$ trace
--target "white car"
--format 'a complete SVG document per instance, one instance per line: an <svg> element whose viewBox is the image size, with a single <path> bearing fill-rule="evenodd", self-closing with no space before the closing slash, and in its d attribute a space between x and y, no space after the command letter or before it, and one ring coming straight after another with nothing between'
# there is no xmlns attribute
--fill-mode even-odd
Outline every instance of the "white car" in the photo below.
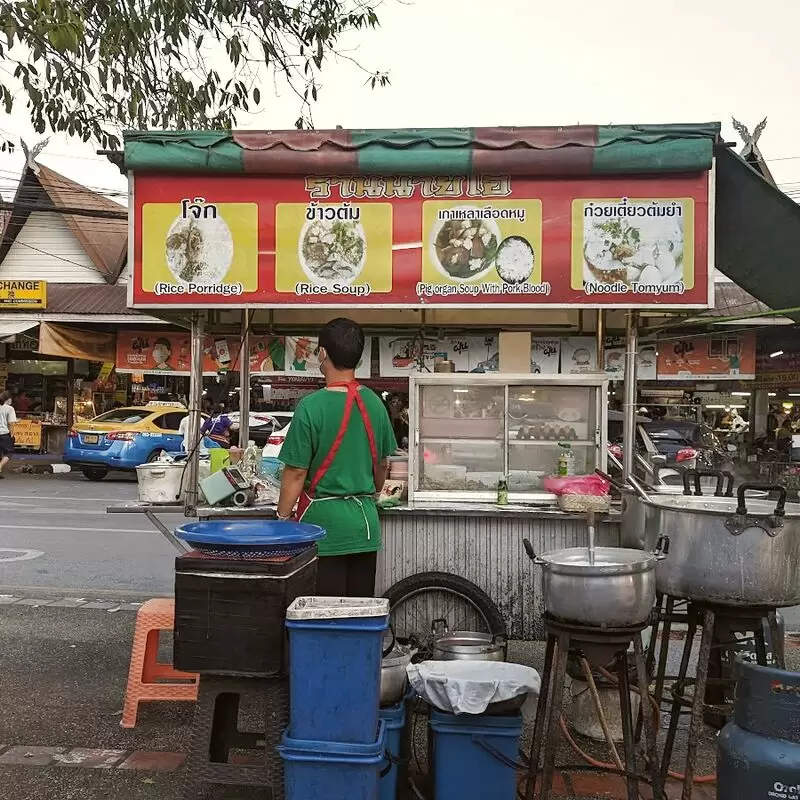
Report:
<svg viewBox="0 0 800 800"><path fill-rule="evenodd" d="M267 447L267 455L272 456L272 439L277 437L278 432L282 432L288 427L294 412L277 411L273 412L251 411L249 415L249 422L250 438L260 447ZM234 424L238 426L240 418L239 412L232 412L227 415ZM280 438L281 446L284 438ZM280 451L279 447L274 456Z"/></svg>
<svg viewBox="0 0 800 800"><path fill-rule="evenodd" d="M263 450L263 457L272 458L277 458L284 442L293 416L293 412L276 412L275 416L283 426L274 429L268 438Z"/></svg>

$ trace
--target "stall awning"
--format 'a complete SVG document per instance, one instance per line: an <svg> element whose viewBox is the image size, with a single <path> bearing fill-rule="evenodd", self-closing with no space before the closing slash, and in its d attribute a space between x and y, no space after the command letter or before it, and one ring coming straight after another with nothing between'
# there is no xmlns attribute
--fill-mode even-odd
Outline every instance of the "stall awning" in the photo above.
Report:
<svg viewBox="0 0 800 800"><path fill-rule="evenodd" d="M0 343L10 339L33 328L38 327L39 323L35 321L8 321L0 320Z"/></svg>
<svg viewBox="0 0 800 800"><path fill-rule="evenodd" d="M720 130L719 123L696 124L539 127L297 131L129 131L124 135L124 168L132 171L244 173L279 175L318 174L349 175L440 175L505 174L513 177L697 172L709 169Z"/></svg>
<svg viewBox="0 0 800 800"><path fill-rule="evenodd" d="M800 309L800 268L797 263L800 252L800 206L766 180L743 159L727 148L719 148L716 154L716 230L715 243L717 267L742 288L772 309ZM800 323L800 311L786 311L785 315Z"/></svg>

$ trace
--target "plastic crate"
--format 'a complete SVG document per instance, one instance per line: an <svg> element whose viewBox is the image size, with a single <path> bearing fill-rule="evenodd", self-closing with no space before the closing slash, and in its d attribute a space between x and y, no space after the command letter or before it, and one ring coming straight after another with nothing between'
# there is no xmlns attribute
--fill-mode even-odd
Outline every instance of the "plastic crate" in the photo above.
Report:
<svg viewBox="0 0 800 800"><path fill-rule="evenodd" d="M305 597L297 599L287 611L286 625L289 631L290 659L290 718L289 735L292 739L348 743L365 745L375 741L379 715L381 661L383 636L388 627L388 601L376 598Z"/></svg>
<svg viewBox="0 0 800 800"><path fill-rule="evenodd" d="M386 729L382 723L369 744L352 744L294 739L285 735L277 749L284 761L284 784L285 800L374 800L379 800L379 776L386 746Z"/></svg>
<svg viewBox="0 0 800 800"><path fill-rule="evenodd" d="M315 591L317 566L316 547L312 546L309 550L289 558L282 556L267 560L212 558L196 553L176 557L173 662L176 668L190 672L232 676L271 677L288 674L288 647L284 622L287 607L298 597Z"/></svg>
<svg viewBox="0 0 800 800"><path fill-rule="evenodd" d="M522 719L520 714L498 716L482 715L453 715L431 709L430 724L433 746L434 797L438 800L516 800L516 771L511 765L518 760L519 741L522 730Z"/></svg>

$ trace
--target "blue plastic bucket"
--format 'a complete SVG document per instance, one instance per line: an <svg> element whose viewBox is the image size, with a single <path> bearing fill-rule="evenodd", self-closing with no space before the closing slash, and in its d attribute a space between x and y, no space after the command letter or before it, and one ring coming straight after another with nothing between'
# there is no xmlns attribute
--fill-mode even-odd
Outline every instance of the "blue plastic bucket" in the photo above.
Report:
<svg viewBox="0 0 800 800"><path fill-rule="evenodd" d="M516 800L516 771L510 764L518 762L518 748L523 725L521 714L501 716L477 715L453 715L431 709L430 725L433 741L434 797L438 800Z"/></svg>
<svg viewBox="0 0 800 800"><path fill-rule="evenodd" d="M352 744L294 739L285 734L277 749L284 762L284 782L285 800L379 800L379 776L386 746L386 729L382 723L378 729L378 737L367 744Z"/></svg>
<svg viewBox="0 0 800 800"><path fill-rule="evenodd" d="M364 744L374 742L379 719L381 661L383 636L388 627L388 615L347 618L294 620L287 619L290 650L290 717L289 736L294 739Z"/></svg>
<svg viewBox="0 0 800 800"><path fill-rule="evenodd" d="M402 739L406 716L406 705L411 695L407 695L398 705L380 709L379 717L386 730L386 743L385 752L390 758L384 758L381 767L381 775L379 787L379 800L396 800L397 796L399 772L397 761L401 755Z"/></svg>

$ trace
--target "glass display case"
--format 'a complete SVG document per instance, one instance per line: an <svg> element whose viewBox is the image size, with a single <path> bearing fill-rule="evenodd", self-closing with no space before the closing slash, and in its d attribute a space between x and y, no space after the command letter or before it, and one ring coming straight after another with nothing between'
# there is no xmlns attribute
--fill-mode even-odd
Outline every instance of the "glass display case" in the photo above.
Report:
<svg viewBox="0 0 800 800"><path fill-rule="evenodd" d="M602 375L585 375L437 374L412 375L410 383L411 444L409 463L409 504L448 501L496 502L498 483L505 475L511 502L547 502L555 499L543 489L543 477L555 474L562 446L568 444L574 456L575 474L587 474L606 467L607 415L607 379Z"/></svg>

